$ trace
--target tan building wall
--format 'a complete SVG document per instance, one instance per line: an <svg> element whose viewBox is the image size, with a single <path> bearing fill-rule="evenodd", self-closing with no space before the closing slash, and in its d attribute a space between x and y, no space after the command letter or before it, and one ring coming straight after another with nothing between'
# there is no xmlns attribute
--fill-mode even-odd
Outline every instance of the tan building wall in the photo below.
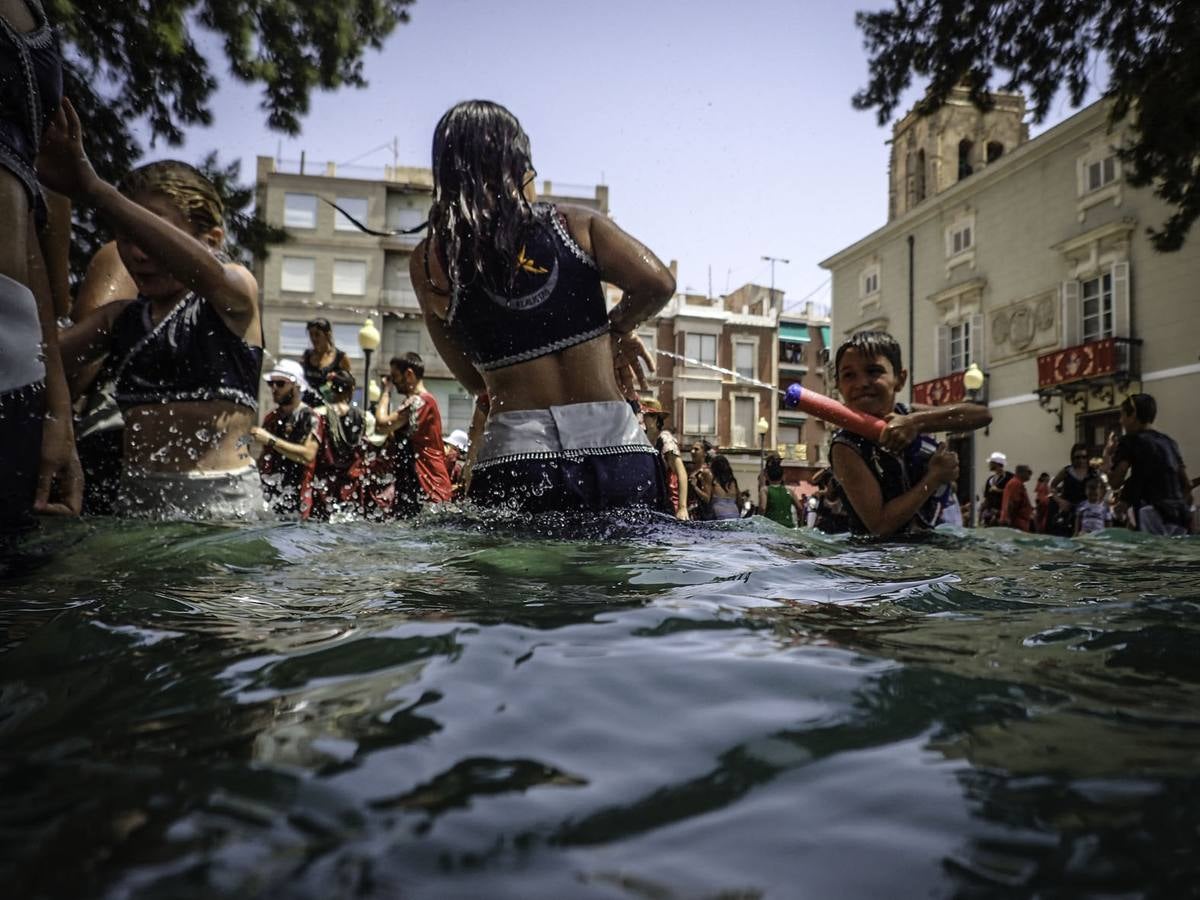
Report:
<svg viewBox="0 0 1200 900"><path fill-rule="evenodd" d="M1093 441L1112 425L1114 408L1128 392L1144 390L1159 399L1159 427L1176 438L1195 469L1200 466L1200 421L1193 412L1200 387L1200 324L1193 311L1196 285L1200 280L1200 237L1195 236L1176 254L1155 253L1145 230L1164 221L1168 210L1146 189L1130 188L1111 149L1122 140L1122 131L1107 128L1108 105L1100 102L917 205L877 231L821 263L832 272L834 344L856 330L882 327L901 341L912 384L955 374L973 360L988 374L987 397L994 420L988 435L978 434L971 451L978 489L988 452L1004 449L1011 465L1026 461L1037 471L1054 471L1066 463L1070 445L1079 437ZM1046 397L1051 413L1039 405L1038 356L1082 344L1079 292L1107 277L1113 290L1114 336L1139 340L1140 363L1128 383L1087 382L1075 398ZM944 342L951 329L961 337L964 327L971 333L969 353L957 353ZM963 230L970 227L970 246L962 246Z"/></svg>

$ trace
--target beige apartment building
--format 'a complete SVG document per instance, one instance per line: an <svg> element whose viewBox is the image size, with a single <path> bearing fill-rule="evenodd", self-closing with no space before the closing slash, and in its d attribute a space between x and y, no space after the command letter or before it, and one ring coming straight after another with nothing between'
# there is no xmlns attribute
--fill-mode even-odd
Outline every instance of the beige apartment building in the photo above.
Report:
<svg viewBox="0 0 1200 900"><path fill-rule="evenodd" d="M813 303L808 302L802 311L781 313L778 326L778 386L783 391L794 382L806 389L822 394L827 392L826 376L830 350L831 326L829 317L815 314ZM778 421L775 448L783 459L786 481L804 486L818 469L826 465L826 443L831 434L822 420L785 406L783 396L775 397Z"/></svg>
<svg viewBox="0 0 1200 900"><path fill-rule="evenodd" d="M1071 443L1081 440L1098 455L1108 432L1118 429L1116 408L1129 392L1146 391L1159 401L1158 427L1176 438L1193 469L1200 468L1200 419L1194 414L1200 390L1200 325L1195 300L1200 279L1200 234L1193 233L1181 252L1159 254L1150 245L1146 228L1162 224L1169 211L1148 189L1129 186L1115 151L1125 137L1123 127L1109 128L1107 101L1090 106L1029 141L1020 96L1000 95L994 110L980 114L960 92L930 118L908 115L893 127L887 224L820 263L832 273L834 343L863 328L888 330L901 342L911 379L906 398L934 404L973 398L988 405L994 418L990 430L954 440L964 464L960 495L978 494L991 450L1005 451L1010 465L1029 463L1036 473L1065 466ZM962 374L974 362L986 376L983 390L967 392Z"/></svg>
<svg viewBox="0 0 1200 900"><path fill-rule="evenodd" d="M694 441L706 440L729 457L742 489L754 489L762 452L774 448L777 431L773 391L687 361L659 355L656 375L650 381L655 394L671 415L669 424L685 453ZM647 345L706 365L726 369L768 385L777 383L777 331L782 292L750 283L723 297L678 293L652 322L646 323L638 332Z"/></svg>
<svg viewBox="0 0 1200 900"><path fill-rule="evenodd" d="M281 163L261 155L257 161L258 204L268 222L288 229L289 241L272 247L266 259L257 263L255 274L259 282L267 351L275 358L298 359L308 345L306 322L320 316L332 322L336 345L351 358L353 372L362 387L365 360L356 335L366 319L371 318L382 335L381 343L371 360L371 377L386 373L391 357L415 350L426 362L426 386L438 401L445 431L468 427L474 401L456 381L436 351L424 324L409 276L409 259L422 234L379 237L363 233L328 203L334 203L374 231L394 231L417 227L426 220L433 189L430 169L392 166L377 169ZM555 185L548 181L541 183L543 199L586 206L608 214L608 186ZM266 394L264 410L271 405Z"/></svg>

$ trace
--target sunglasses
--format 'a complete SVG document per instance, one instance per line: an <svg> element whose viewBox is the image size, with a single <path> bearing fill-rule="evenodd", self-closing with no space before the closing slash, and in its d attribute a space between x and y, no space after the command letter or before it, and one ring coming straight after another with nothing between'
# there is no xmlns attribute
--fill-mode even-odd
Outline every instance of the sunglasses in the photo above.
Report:
<svg viewBox="0 0 1200 900"><path fill-rule="evenodd" d="M279 387L290 385L292 382L285 380L269 380L268 385L273 389Z"/></svg>

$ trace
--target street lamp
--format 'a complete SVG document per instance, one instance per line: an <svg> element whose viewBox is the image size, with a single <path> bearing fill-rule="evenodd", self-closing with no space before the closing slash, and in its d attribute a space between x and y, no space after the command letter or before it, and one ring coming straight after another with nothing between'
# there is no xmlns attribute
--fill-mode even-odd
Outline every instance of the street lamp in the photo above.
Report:
<svg viewBox="0 0 1200 900"><path fill-rule="evenodd" d="M377 349L380 343L381 337L379 332L375 326L372 319L367 318L363 326L358 332L357 337L360 348L363 350L365 358L364 369L363 396L363 409L367 408L369 404L369 386L371 382L370 371L370 361L373 351Z"/></svg>
<svg viewBox="0 0 1200 900"><path fill-rule="evenodd" d="M760 417L756 425L756 431L759 437L760 449L760 472L765 466L765 440L770 428L768 420L764 417Z"/></svg>
<svg viewBox="0 0 1200 900"><path fill-rule="evenodd" d="M968 393L971 401L976 403L976 394L983 388L987 376L982 371L976 363L972 362L963 374L963 386ZM973 526L976 520L975 477L975 434L972 430L970 437L971 464L970 469L970 482L969 489L971 493L971 514L967 524ZM985 434L989 433L986 426Z"/></svg>

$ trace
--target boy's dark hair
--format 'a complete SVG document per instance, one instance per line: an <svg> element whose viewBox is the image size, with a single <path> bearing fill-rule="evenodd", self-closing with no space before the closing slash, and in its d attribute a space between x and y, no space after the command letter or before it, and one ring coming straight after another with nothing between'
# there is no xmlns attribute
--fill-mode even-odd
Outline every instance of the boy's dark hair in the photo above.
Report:
<svg viewBox="0 0 1200 900"><path fill-rule="evenodd" d="M354 376L350 372L340 369L335 369L326 375L326 381L330 386L332 393L336 396L344 396L352 393L356 383Z"/></svg>
<svg viewBox="0 0 1200 900"><path fill-rule="evenodd" d="M1104 487L1104 481L1097 474L1086 479L1084 486L1086 490L1094 484Z"/></svg>
<svg viewBox="0 0 1200 900"><path fill-rule="evenodd" d="M896 375L902 370L902 353L900 345L891 334L881 331L862 331L852 335L839 346L836 352L834 365L835 377L844 353L849 349L854 349L868 360L883 355L891 364Z"/></svg>
<svg viewBox="0 0 1200 900"><path fill-rule="evenodd" d="M1126 414L1134 416L1138 422L1148 425L1155 420L1157 412L1157 405L1155 400L1151 395L1143 393L1128 395L1121 404L1121 408Z"/></svg>
<svg viewBox="0 0 1200 900"><path fill-rule="evenodd" d="M390 366L398 369L404 371L411 369L418 380L423 379L425 368L421 356L415 352L408 352L403 355L393 357L390 361Z"/></svg>

